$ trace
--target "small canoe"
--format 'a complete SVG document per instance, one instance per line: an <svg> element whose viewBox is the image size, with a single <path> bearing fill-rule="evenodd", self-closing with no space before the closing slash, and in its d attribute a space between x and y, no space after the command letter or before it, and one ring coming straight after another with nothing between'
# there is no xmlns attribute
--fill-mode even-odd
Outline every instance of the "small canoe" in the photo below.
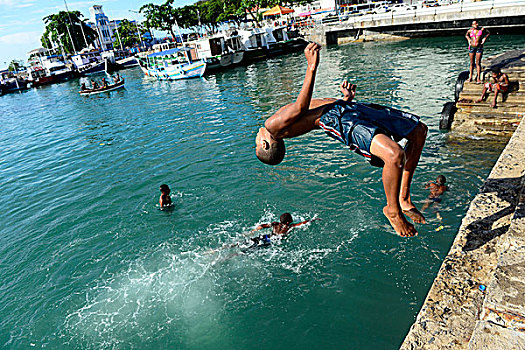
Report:
<svg viewBox="0 0 525 350"><path fill-rule="evenodd" d="M100 88L96 89L88 89L79 91L80 96L81 95L89 95L101 93L110 91L118 89L124 87L125 82L123 78L120 81L114 84L108 85L105 87Z"/></svg>

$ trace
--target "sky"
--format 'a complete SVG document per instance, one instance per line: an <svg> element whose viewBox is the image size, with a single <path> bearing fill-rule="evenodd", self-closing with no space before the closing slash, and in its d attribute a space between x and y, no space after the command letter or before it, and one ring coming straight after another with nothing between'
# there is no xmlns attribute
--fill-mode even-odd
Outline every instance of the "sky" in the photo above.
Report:
<svg viewBox="0 0 525 350"><path fill-rule="evenodd" d="M40 38L44 31L45 25L41 18L65 10L64 0L0 0L0 69L5 69L13 59L27 61L27 52L34 49L41 47ZM129 12L129 10L137 11L143 5L147 3L161 4L166 0L87 0L66 0L69 11L78 10L83 14L85 19L90 19L89 8L95 5L102 5L105 13L111 21L115 19L144 20L140 14ZM175 6L183 6L195 2L195 0L175 0Z"/></svg>

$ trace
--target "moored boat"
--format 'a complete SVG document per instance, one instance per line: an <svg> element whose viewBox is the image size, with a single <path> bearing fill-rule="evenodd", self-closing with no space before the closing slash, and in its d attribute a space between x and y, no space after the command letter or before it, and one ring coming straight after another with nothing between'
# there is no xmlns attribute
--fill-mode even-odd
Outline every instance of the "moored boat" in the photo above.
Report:
<svg viewBox="0 0 525 350"><path fill-rule="evenodd" d="M153 53L141 58L139 62L144 74L162 80L175 80L200 77L203 76L207 66L204 61L196 58L194 51L190 48L184 47L186 48L175 48L159 52Z"/></svg>
<svg viewBox="0 0 525 350"><path fill-rule="evenodd" d="M99 51L85 51L77 54L71 57L71 59L73 62L79 75L82 76L94 74L104 72L106 68L106 62L101 56Z"/></svg>
<svg viewBox="0 0 525 350"><path fill-rule="evenodd" d="M24 90L28 89L28 82L25 80L16 77L13 77L9 78L0 80L0 89L1 93L0 94L5 94Z"/></svg>
<svg viewBox="0 0 525 350"><path fill-rule="evenodd" d="M216 36L214 37L203 38L198 40L186 42L186 46L195 50L197 59L203 60L206 64L208 71L226 68L242 61L242 52L237 53L227 45L226 39L222 36Z"/></svg>
<svg viewBox="0 0 525 350"><path fill-rule="evenodd" d="M73 71L70 66L72 65L64 63L64 56L56 55L46 55L51 51L46 49L40 49L33 50L28 53L32 56L29 61L31 65L28 69L28 81L34 87L49 84L58 83L69 79L73 77Z"/></svg>

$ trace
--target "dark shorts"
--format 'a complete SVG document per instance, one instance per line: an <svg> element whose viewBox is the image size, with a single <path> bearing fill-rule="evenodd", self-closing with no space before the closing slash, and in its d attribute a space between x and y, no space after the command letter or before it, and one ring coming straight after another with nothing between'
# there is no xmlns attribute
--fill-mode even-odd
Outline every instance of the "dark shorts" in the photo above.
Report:
<svg viewBox="0 0 525 350"><path fill-rule="evenodd" d="M479 54L483 53L483 46L481 45L477 47L473 47L469 46L468 51L470 53L481 53Z"/></svg>
<svg viewBox="0 0 525 350"><path fill-rule="evenodd" d="M382 167L383 163L379 158L372 155L370 149L373 137L378 134L385 134L391 137L397 142L407 137L415 128L419 123L419 117L415 115L395 109L375 104L353 103L349 103L339 100L326 106L320 119L320 127L323 128L328 135L350 147L351 150L363 156L370 161L372 165Z"/></svg>

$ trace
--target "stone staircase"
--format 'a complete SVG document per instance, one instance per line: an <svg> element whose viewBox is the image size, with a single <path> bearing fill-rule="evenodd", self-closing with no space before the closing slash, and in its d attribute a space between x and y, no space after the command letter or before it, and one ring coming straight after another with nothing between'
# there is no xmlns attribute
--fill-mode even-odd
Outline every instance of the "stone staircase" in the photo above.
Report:
<svg viewBox="0 0 525 350"><path fill-rule="evenodd" d="M483 87L483 84L477 84L473 82L465 82L462 91L456 104L457 109L452 126L452 130L462 133L466 133L480 135L511 136L516 129L525 114L525 66L503 68L502 72L508 74L511 87L508 94L499 94L497 101L497 108L492 108L490 105L493 99L493 93L489 94L487 99L479 103L473 102L480 98ZM489 81L490 72L484 80L484 83Z"/></svg>

